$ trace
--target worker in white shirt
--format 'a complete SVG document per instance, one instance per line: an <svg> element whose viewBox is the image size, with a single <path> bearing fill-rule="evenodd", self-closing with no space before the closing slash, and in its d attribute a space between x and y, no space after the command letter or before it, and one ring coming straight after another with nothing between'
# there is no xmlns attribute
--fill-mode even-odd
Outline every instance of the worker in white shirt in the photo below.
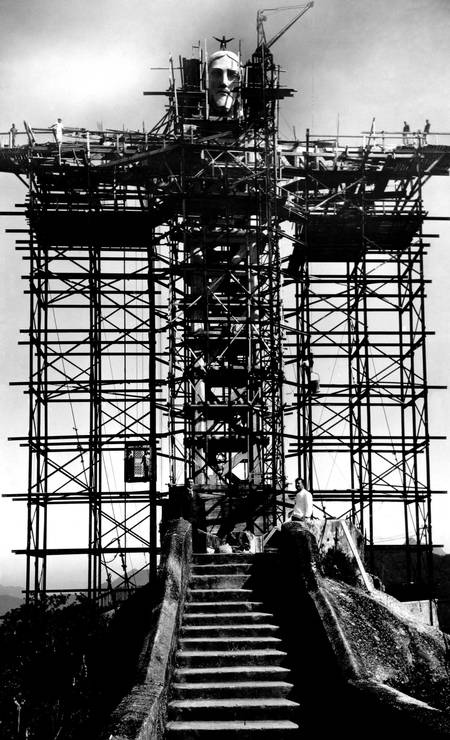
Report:
<svg viewBox="0 0 450 740"><path fill-rule="evenodd" d="M295 497L295 501L291 519L293 521L304 521L313 517L313 499L312 494L305 488L301 478L297 478L295 482L296 492Z"/></svg>
<svg viewBox="0 0 450 740"><path fill-rule="evenodd" d="M58 159L60 165L61 163L61 156L63 137L63 128L62 119L58 118L56 123L52 125L53 132L54 134L55 140L58 146Z"/></svg>

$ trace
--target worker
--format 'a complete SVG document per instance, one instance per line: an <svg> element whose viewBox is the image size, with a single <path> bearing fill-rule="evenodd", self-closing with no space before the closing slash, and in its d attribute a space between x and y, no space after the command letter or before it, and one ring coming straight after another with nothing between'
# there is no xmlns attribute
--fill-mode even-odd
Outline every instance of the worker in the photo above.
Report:
<svg viewBox="0 0 450 740"><path fill-rule="evenodd" d="M15 147L15 142L16 136L18 132L18 129L16 128L14 123L13 122L9 131L9 145L11 148Z"/></svg>
<svg viewBox="0 0 450 740"><path fill-rule="evenodd" d="M405 121L404 120L403 133L403 145L405 146L409 145L409 138L410 128L409 124Z"/></svg>
<svg viewBox="0 0 450 740"><path fill-rule="evenodd" d="M431 125L429 120L427 118L426 120L423 131L423 142L425 146L427 143L427 136L430 132L430 127Z"/></svg>
<svg viewBox="0 0 450 740"><path fill-rule="evenodd" d="M293 508L291 520L296 521L305 522L305 520L313 518L313 499L312 494L305 488L301 478L297 478L295 482L296 494L290 495L291 498L295 496L294 508Z"/></svg>
<svg viewBox="0 0 450 740"><path fill-rule="evenodd" d="M147 448L143 452L142 460L143 470L143 480L145 481L149 481L150 479L150 460L151 462L150 452Z"/></svg>
<svg viewBox="0 0 450 740"><path fill-rule="evenodd" d="M58 146L58 161L60 165L61 163L62 142L63 140L63 130L62 119L58 118L56 123L51 126L54 134L55 140Z"/></svg>
<svg viewBox="0 0 450 740"><path fill-rule="evenodd" d="M58 118L56 123L52 125L53 132L55 137L56 143L61 144L62 142L63 134L63 130L62 119Z"/></svg>
<svg viewBox="0 0 450 740"><path fill-rule="evenodd" d="M178 515L191 523L192 529L192 543L194 552L206 552L206 518L204 504L198 493L194 489L194 481L192 477L188 477L179 498L178 507Z"/></svg>
<svg viewBox="0 0 450 740"><path fill-rule="evenodd" d="M220 451L216 453L215 460L215 465L217 472L220 477L223 477L225 471L225 467L227 459L226 454L225 452Z"/></svg>
<svg viewBox="0 0 450 740"><path fill-rule="evenodd" d="M135 474L134 455L133 449L128 448L125 461L125 478L126 482L133 482L135 478Z"/></svg>

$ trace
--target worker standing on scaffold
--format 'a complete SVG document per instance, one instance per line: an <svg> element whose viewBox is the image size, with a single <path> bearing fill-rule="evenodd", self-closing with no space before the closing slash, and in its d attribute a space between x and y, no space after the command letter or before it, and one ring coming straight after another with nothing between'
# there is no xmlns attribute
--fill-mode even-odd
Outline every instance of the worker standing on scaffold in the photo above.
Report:
<svg viewBox="0 0 450 740"><path fill-rule="evenodd" d="M15 147L15 143L17 132L18 134L18 129L16 128L15 123L12 123L11 127L9 131L9 144L10 148L14 148Z"/></svg>
<svg viewBox="0 0 450 740"><path fill-rule="evenodd" d="M55 140L58 146L58 163L61 164L62 140L63 142L63 130L62 119L58 118L56 123L52 125L52 129L54 134Z"/></svg>
<svg viewBox="0 0 450 740"><path fill-rule="evenodd" d="M408 147L409 143L409 138L410 128L409 124L405 121L404 120L403 133L403 145Z"/></svg>

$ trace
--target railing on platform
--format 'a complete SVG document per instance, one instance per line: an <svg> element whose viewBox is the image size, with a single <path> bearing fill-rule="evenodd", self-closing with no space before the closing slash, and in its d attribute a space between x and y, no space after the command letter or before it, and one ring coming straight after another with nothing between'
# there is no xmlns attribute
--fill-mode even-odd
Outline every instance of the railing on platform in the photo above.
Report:
<svg viewBox="0 0 450 740"><path fill-rule="evenodd" d="M426 134L420 130L407 133L386 131L362 132L358 134L329 134L311 133L307 142L310 149L319 148L326 151L365 148L387 152L402 148L417 149L424 146L450 146L450 132L434 132ZM147 144L149 134L144 131L113 129L98 130L69 126L63 126L63 144L82 144L89 141L93 144L112 145L119 148L125 144L132 145L138 145ZM11 131L0 131L0 148L10 148L27 146L31 143L39 145L56 143L53 127L31 127L27 125L27 129ZM306 140L280 140L281 145L297 147L303 149L306 145Z"/></svg>
<svg viewBox="0 0 450 740"><path fill-rule="evenodd" d="M431 132L427 134L419 130L407 133L386 131L362 132L358 134L319 134L311 133L309 136L309 147L321 145L324 147L342 149L348 147L363 148L370 147L385 152L392 151L401 147L416 148L423 146L450 146L450 132ZM306 142L297 142L303 146Z"/></svg>

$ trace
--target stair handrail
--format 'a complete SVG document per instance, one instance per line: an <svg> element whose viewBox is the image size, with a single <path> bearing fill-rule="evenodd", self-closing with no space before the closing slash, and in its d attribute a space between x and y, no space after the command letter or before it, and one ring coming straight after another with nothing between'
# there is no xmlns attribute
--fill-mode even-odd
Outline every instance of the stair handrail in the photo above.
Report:
<svg viewBox="0 0 450 740"><path fill-rule="evenodd" d="M181 518L169 521L163 542L158 577L162 586L162 596L156 628L148 637L140 658L140 676L129 694L125 696L112 714L106 732L101 735L101 740L163 740L165 732L168 687L172 677L175 656L191 567L192 557L192 529L190 523Z"/></svg>
<svg viewBox="0 0 450 740"><path fill-rule="evenodd" d="M351 534L346 521L341 519L339 522L353 556L359 569L362 580L368 592L374 591L373 583L368 575L359 553L357 546Z"/></svg>

